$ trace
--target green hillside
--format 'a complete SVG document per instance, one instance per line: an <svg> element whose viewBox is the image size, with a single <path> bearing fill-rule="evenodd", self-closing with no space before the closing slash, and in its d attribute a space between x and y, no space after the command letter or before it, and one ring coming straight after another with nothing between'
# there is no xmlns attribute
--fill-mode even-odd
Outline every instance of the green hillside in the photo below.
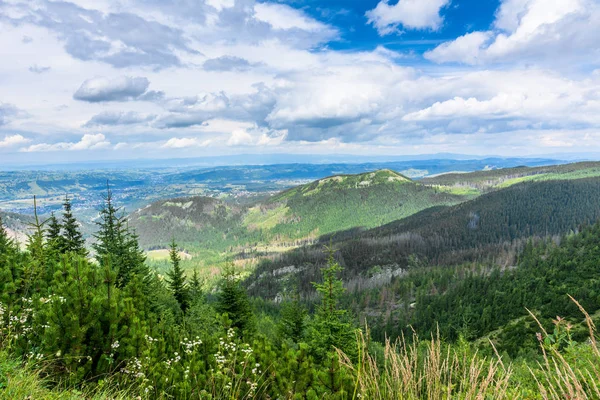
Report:
<svg viewBox="0 0 600 400"><path fill-rule="evenodd" d="M457 190L461 189L472 189L484 192L495 190L523 182L536 181L559 180L566 180L600 176L600 162L583 162L577 163L536 167L520 167L490 170L480 171L468 173L450 173L422 179L421 182L428 185L452 188Z"/></svg>
<svg viewBox="0 0 600 400"><path fill-rule="evenodd" d="M372 228L410 215L432 206L456 204L465 201L467 197L442 191L419 184L391 170L381 170L370 173L355 175L338 175L323 179L285 191L250 209L244 221L250 227L263 228L276 235L294 239L310 236L316 236L357 227Z"/></svg>
<svg viewBox="0 0 600 400"><path fill-rule="evenodd" d="M317 240L322 235L354 228L369 229L406 217L428 208L443 205L453 205L467 200L473 196L456 194L449 191L423 185L390 170L381 170L369 173L354 175L337 175L293 188L255 203L241 205L234 202L204 197L180 198L156 202L133 213L129 218L129 222L139 235L142 246L147 249L165 248L171 238L175 238L192 255L192 259L184 261L186 267L206 266L220 262L234 254L250 252L254 254L277 253Z"/></svg>

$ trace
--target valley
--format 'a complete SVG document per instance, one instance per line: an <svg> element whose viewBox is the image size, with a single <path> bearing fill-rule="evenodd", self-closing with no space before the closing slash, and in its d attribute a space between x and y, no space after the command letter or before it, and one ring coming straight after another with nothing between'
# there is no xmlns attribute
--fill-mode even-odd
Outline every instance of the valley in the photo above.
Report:
<svg viewBox="0 0 600 400"><path fill-rule="evenodd" d="M177 172L167 178L155 173L154 182L168 182L163 189L144 195L151 175L111 175L109 197L102 173L85 185L42 184L39 212L44 222L52 211L67 224L58 190L79 190L72 202L75 215L84 216L80 223L73 216L69 230L63 225L64 237L52 238L50 221L38 230L26 204L20 213L0 211L6 234L0 245L10 249L15 242L28 251L8 250L12 260L42 257L17 276L0 268L0 272L27 287L26 274L38 274L40 289L47 282L109 320L114 318L169 341L168 335L193 335L214 341L210 346L218 355L226 334L252 339L258 355L254 362L263 366L273 344L284 346L287 356L299 361L306 356L307 370L283 372L288 386L292 376L308 377L331 370L328 359L318 358L335 342L349 362L356 359L354 333L365 332L373 343L358 346L375 358L388 338L410 341L411 346L435 346L436 339L448 345L451 352L468 351L468 359L497 356L515 363L517 379L539 359L539 330L556 325L555 333L545 333L547 341L559 341L556 350L576 352L595 333L590 324L600 323L600 269L600 161L454 172L415 179L389 168L336 173L312 180L308 176L340 170L339 166L319 166L307 174L304 166L273 167ZM184 346L186 365L211 358ZM119 302L119 316L91 298ZM311 379L298 390L332 391ZM251 378L269 382L271 393L278 393L276 375ZM510 384L516 398L535 388L529 382L525 387ZM161 352L178 350L179 343L146 357L164 362ZM145 314L154 319L155 329L136 324ZM280 363L269 361L271 374L289 364L286 358ZM18 192L8 204L21 204L26 192ZM323 321L324 305L335 307L334 313ZM248 180L248 175L272 174L271 179ZM338 379L349 370L335 368L332 379ZM151 367L140 361L139 368L152 376ZM429 347L432 357L443 357L441 351ZM86 284L89 295L72 290ZM77 309L60 311L74 318ZM62 287L63 275L74 279ZM110 300L114 289L120 294L118 300ZM104 367L87 365L89 372ZM86 279L77 278L84 267ZM98 203L85 203L95 195ZM63 249L72 245L77 254ZM34 273L37 264L46 266ZM563 363L576 363L563 357Z"/></svg>

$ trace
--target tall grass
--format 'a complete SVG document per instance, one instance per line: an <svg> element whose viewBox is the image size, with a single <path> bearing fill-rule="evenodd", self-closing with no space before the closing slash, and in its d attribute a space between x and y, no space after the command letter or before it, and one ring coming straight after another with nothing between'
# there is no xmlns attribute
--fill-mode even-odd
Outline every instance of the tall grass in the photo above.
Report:
<svg viewBox="0 0 600 400"><path fill-rule="evenodd" d="M352 362L344 353L339 353L342 365L354 373L356 385L353 398L376 399L443 399L447 398L468 400L473 399L505 398L511 375L510 367L506 368L500 359L490 360L447 345L443 345L439 337L434 337L429 341L421 341L415 336L410 344L403 337L392 344L388 339L385 344L382 360L378 360L376 356L361 350L358 361ZM359 335L358 340L359 348L366 349L365 337Z"/></svg>
<svg viewBox="0 0 600 400"><path fill-rule="evenodd" d="M571 327L565 319L557 318L554 322L556 326L553 333L548 333L533 313L529 312L537 322L542 332L538 334L543 361L529 363L527 368L532 378L533 387L522 387L530 383L522 375L514 373L512 365L504 363L490 341L496 357L488 358L482 357L475 351L470 351L467 345L444 345L438 335L427 341L421 340L415 335L410 343L403 337L394 342L386 341L382 355L370 354L364 335L358 334L357 341L359 355L357 360L352 360L342 352L338 352L341 363L354 377L355 387L352 399L374 399L378 400L399 399L405 400L424 399L460 399L469 400L530 398L548 400L575 399L579 400L600 399L600 355L596 335L596 327L590 316L576 300L570 297L584 315L589 334L588 343L578 344L571 341L569 333Z"/></svg>
<svg viewBox="0 0 600 400"><path fill-rule="evenodd" d="M600 399L600 351L598 347L596 336L596 327L590 316L577 300L569 296L572 301L576 304L585 317L585 321L589 332L589 339L585 349L577 351L574 355L567 349L566 354L562 354L557 345L548 345L548 338L554 338L556 334L549 334L535 316L530 312L538 324L543 333L538 335L543 354L543 362L538 363L538 371L530 369L535 379L542 399L549 400L576 399L580 400L591 399ZM570 325L558 317L555 321L555 332L570 331ZM557 343L553 339L550 343Z"/></svg>
<svg viewBox="0 0 600 400"><path fill-rule="evenodd" d="M22 362L9 357L5 351L0 351L0 400L77 400L81 399L92 400L125 400L136 398L126 390L115 385L108 384L103 388L96 387L88 390L84 389L73 389L69 390L49 389L49 384L40 376L44 374L40 368L39 364L27 363L23 364Z"/></svg>

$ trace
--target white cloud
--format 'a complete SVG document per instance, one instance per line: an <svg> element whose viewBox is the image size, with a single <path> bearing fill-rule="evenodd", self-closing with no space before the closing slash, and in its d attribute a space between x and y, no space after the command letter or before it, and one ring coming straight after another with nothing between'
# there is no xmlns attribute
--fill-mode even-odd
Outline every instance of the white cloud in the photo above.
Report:
<svg viewBox="0 0 600 400"><path fill-rule="evenodd" d="M600 128L600 45L596 32L599 25L598 0L503 0L490 30L465 34L426 54L432 61L474 64L478 67L436 66L409 52L400 55L381 46L372 51L359 51L344 42L344 52L327 48L327 41L344 35L300 9L272 2L220 0L201 1L189 0L80 0L57 2L0 1L0 11L12 9L4 15L30 18L0 24L0 60L0 75L4 77L0 102L0 138L18 133L38 139L34 142L5 148L2 158L66 158L62 151L102 148L120 150L143 149L143 157L177 155L188 149L190 155L206 153L202 146L210 147L211 154L261 151L262 145L273 151L401 153L498 149L512 155L520 148L525 153L557 143L573 143L571 149L592 148L600 150L600 145L587 138ZM381 33L412 29L436 29L442 27L445 1L392 0L380 3L368 16ZM89 153L69 153L68 158L112 157L107 152ZM86 132L102 132L106 138L76 141ZM12 154L22 147L30 151L55 151L44 155ZM30 73L31 66L52 66L44 74Z"/></svg>
<svg viewBox="0 0 600 400"><path fill-rule="evenodd" d="M160 147L171 149L180 149L194 147L205 147L209 145L211 141L209 140L201 141L197 138L171 138L165 143Z"/></svg>
<svg viewBox="0 0 600 400"><path fill-rule="evenodd" d="M9 135L5 136L3 140L0 141L0 148L8 148L24 144L30 142L31 140L22 136L23 135L16 134L14 135Z"/></svg>
<svg viewBox="0 0 600 400"><path fill-rule="evenodd" d="M446 62L459 61L469 64L478 64L481 60L482 54L480 50L487 43L492 39L493 35L491 32L472 32L459 37L453 41L447 42L440 45L433 50L425 54L425 57L437 62Z"/></svg>
<svg viewBox="0 0 600 400"><path fill-rule="evenodd" d="M385 35L398 32L400 26L406 29L428 29L435 30L439 29L443 21L440 15L441 9L449 4L451 0L399 0L395 5L390 5L388 0L381 0L374 9L370 10L366 14L369 23L373 24L378 31L380 35Z"/></svg>
<svg viewBox="0 0 600 400"><path fill-rule="evenodd" d="M265 2L263 3L256 3L254 6L255 18L259 21L264 22L270 25L275 29L280 30L298 29L310 32L326 31L330 29L328 26L308 16L302 11L283 4Z"/></svg>
<svg viewBox="0 0 600 400"><path fill-rule="evenodd" d="M243 129L237 129L231 132L231 134L227 142L227 146L274 146L281 145L287 136L287 130L273 130L263 127L254 126L254 127Z"/></svg>
<svg viewBox="0 0 600 400"><path fill-rule="evenodd" d="M502 62L527 62L569 66L572 70L574 61L578 59L597 64L600 62L600 43L597 39L597 29L600 24L600 4L594 0L503 0L496 16L493 30L482 32L473 32L441 45L425 54L426 58L439 63L446 62L459 62L469 64L478 64Z"/></svg>
<svg viewBox="0 0 600 400"><path fill-rule="evenodd" d="M108 142L103 134L85 134L79 142L62 142L51 144L44 143L36 144L21 149L22 152L41 152L64 151L100 150L110 148L110 142Z"/></svg>
<svg viewBox="0 0 600 400"><path fill-rule="evenodd" d="M252 136L245 130L238 129L232 132L230 137L226 145L233 146L248 145L252 145L254 140Z"/></svg>
<svg viewBox="0 0 600 400"><path fill-rule="evenodd" d="M74 99L83 101L92 102L121 101L131 100L139 97L145 93L150 83L148 79L144 77L132 77L125 76L110 79L103 77L98 77L86 80L74 94Z"/></svg>

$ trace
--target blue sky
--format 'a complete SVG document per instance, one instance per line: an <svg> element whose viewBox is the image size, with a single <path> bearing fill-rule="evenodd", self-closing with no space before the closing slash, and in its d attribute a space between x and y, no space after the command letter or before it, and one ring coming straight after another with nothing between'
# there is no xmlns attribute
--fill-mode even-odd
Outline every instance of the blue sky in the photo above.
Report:
<svg viewBox="0 0 600 400"><path fill-rule="evenodd" d="M600 151L600 0L177 0L0 0L0 159L4 163L45 162L266 153L392 155L451 153L517 156Z"/></svg>

